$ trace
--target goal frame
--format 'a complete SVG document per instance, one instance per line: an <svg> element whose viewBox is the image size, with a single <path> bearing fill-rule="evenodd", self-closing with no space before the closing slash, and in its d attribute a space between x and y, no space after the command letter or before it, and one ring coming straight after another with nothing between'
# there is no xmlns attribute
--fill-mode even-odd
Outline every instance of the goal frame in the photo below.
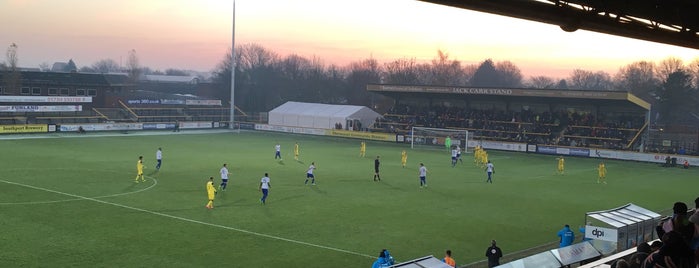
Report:
<svg viewBox="0 0 699 268"><path fill-rule="evenodd" d="M462 149L464 153L468 152L468 144L470 136L470 132L465 129L447 129L441 128L419 127L411 127L410 138L411 149L416 149L415 138L421 135L415 135L417 129L419 132L420 130L440 132L460 134L464 134L464 139L458 139Z"/></svg>

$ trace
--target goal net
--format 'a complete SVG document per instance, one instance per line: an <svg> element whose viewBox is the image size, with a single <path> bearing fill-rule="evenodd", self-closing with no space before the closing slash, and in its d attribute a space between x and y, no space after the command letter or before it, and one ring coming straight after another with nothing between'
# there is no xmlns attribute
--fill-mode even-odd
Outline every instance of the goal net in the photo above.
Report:
<svg viewBox="0 0 699 268"><path fill-rule="evenodd" d="M411 148L445 148L445 143L450 142L452 146L460 146L463 152L467 152L467 147L469 136L468 130L434 128L417 127L413 127L409 136L410 138Z"/></svg>

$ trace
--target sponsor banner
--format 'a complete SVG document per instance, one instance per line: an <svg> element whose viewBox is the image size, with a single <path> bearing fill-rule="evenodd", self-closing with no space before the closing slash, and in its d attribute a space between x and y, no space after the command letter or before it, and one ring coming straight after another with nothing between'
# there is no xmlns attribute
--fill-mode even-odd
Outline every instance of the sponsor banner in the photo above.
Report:
<svg viewBox="0 0 699 268"><path fill-rule="evenodd" d="M590 153L590 157L615 159L657 163L665 163L665 159L669 156L672 158L677 158L677 164L682 165L686 159L689 165L695 167L699 166L699 157L695 156L679 155L674 155L654 153L646 153L623 151L619 151L599 149L593 149Z"/></svg>
<svg viewBox="0 0 699 268"><path fill-rule="evenodd" d="M170 129L174 129L175 127L175 123L143 123L143 130L153 130Z"/></svg>
<svg viewBox="0 0 699 268"><path fill-rule="evenodd" d="M414 86L402 85L380 84L370 84L366 86L368 91L389 92L417 92L430 93L451 94L474 95L495 95L541 97L555 97L572 98L595 99L607 99L626 100L629 98L627 92L594 91L572 90L553 90L531 89L490 88L468 87L432 86Z"/></svg>
<svg viewBox="0 0 699 268"><path fill-rule="evenodd" d="M256 128L254 123L249 123L242 122L238 123L235 124L238 124L240 130L241 129L252 130L256 129Z"/></svg>
<svg viewBox="0 0 699 268"><path fill-rule="evenodd" d="M561 147L556 147L556 154L561 155L568 155L570 154L570 150L569 148Z"/></svg>
<svg viewBox="0 0 699 268"><path fill-rule="evenodd" d="M575 148L570 148L569 151L569 155L574 156L580 156L589 157L590 155L590 151L589 149Z"/></svg>
<svg viewBox="0 0 699 268"><path fill-rule="evenodd" d="M92 97L65 96L0 96L0 102L6 102L10 103L17 102L45 103L92 103Z"/></svg>
<svg viewBox="0 0 699 268"><path fill-rule="evenodd" d="M573 245L561 248L551 250L550 252L560 261L563 266L579 262L593 258L597 257L601 254L588 242L581 242Z"/></svg>
<svg viewBox="0 0 699 268"><path fill-rule="evenodd" d="M387 141L395 141L396 137L395 134L378 133L370 132L350 131L344 130L328 129L326 131L326 135L331 136L345 137L349 138L364 139L370 140Z"/></svg>
<svg viewBox="0 0 699 268"><path fill-rule="evenodd" d="M170 99L161 99L160 102L160 104L165 105L184 105L185 103L185 101L184 100Z"/></svg>
<svg viewBox="0 0 699 268"><path fill-rule="evenodd" d="M301 134L320 135L326 135L325 129L306 128L298 127L291 127L281 126L262 124L255 124L254 126L255 130L260 130L280 132L295 133Z"/></svg>
<svg viewBox="0 0 699 268"><path fill-rule="evenodd" d="M26 124L22 125L0 125L0 134L19 133L44 133L48 131L48 125L44 124Z"/></svg>
<svg viewBox="0 0 699 268"><path fill-rule="evenodd" d="M200 105L217 106L221 106L221 100L186 100L185 104L188 105Z"/></svg>
<svg viewBox="0 0 699 268"><path fill-rule="evenodd" d="M537 145L533 144L528 144L527 147L527 152L536 152L537 150Z"/></svg>
<svg viewBox="0 0 699 268"><path fill-rule="evenodd" d="M396 141L400 143L406 142L407 140L405 136L400 134L399 133L396 137Z"/></svg>
<svg viewBox="0 0 699 268"><path fill-rule="evenodd" d="M467 143L467 147L473 148L477 146L480 146L485 149L490 149L507 151L511 151L526 152L528 148L527 149L527 144L521 143L502 142L496 141L469 140Z"/></svg>
<svg viewBox="0 0 699 268"><path fill-rule="evenodd" d="M130 99L126 101L126 103L132 105L184 105L186 101L182 100L162 99Z"/></svg>
<svg viewBox="0 0 699 268"><path fill-rule="evenodd" d="M615 229L606 228L588 225L585 225L585 232L584 236L585 238L601 240L612 242L618 242L618 237L617 230Z"/></svg>
<svg viewBox="0 0 699 268"><path fill-rule="evenodd" d="M160 99L130 99L125 102L128 104L134 105L135 104L159 104L161 103Z"/></svg>
<svg viewBox="0 0 699 268"><path fill-rule="evenodd" d="M48 126L48 132L56 132L57 130L56 125L51 124L49 125Z"/></svg>
<svg viewBox="0 0 699 268"><path fill-rule="evenodd" d="M538 153L551 154L556 154L557 152L556 147L548 146L537 146L537 151Z"/></svg>
<svg viewBox="0 0 699 268"><path fill-rule="evenodd" d="M28 105L18 105L16 106L0 106L0 112L69 112L82 111L82 105L68 105L50 106Z"/></svg>
<svg viewBox="0 0 699 268"><path fill-rule="evenodd" d="M212 128L213 122L209 121L207 122L179 122L179 125L180 129L197 129L208 128Z"/></svg>
<svg viewBox="0 0 699 268"><path fill-rule="evenodd" d="M60 132L77 132L81 125L85 131L118 131L139 130L143 130L143 123L106 123L102 124L64 124L60 125Z"/></svg>

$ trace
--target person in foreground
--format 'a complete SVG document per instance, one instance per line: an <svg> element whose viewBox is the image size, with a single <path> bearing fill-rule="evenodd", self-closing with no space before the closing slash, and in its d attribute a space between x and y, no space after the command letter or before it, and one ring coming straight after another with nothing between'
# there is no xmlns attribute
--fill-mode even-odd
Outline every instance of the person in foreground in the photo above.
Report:
<svg viewBox="0 0 699 268"><path fill-rule="evenodd" d="M563 229L560 230L557 234L557 235L560 239L559 247L561 248L564 247L572 245L575 239L575 235L568 224L566 224Z"/></svg>
<svg viewBox="0 0 699 268"><path fill-rule="evenodd" d="M390 254L387 249L382 249L380 252L378 259L372 264L372 268L383 268L388 267L394 264L394 260L392 256Z"/></svg>
<svg viewBox="0 0 699 268"><path fill-rule="evenodd" d="M442 261L448 265L452 267L456 267L456 265L455 261L451 256L451 250L446 250L445 256Z"/></svg>
<svg viewBox="0 0 699 268"><path fill-rule="evenodd" d="M500 248L496 246L496 240L492 240L491 242L491 246L487 248L485 255L488 259L488 267L494 267L500 265L499 260L502 256L502 252Z"/></svg>

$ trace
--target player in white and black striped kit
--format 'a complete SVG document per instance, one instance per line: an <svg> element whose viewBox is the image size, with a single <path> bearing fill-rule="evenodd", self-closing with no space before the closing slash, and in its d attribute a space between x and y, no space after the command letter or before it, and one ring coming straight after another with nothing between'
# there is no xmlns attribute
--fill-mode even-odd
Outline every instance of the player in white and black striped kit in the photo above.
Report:
<svg viewBox="0 0 699 268"><path fill-rule="evenodd" d="M225 162L220 170L221 181L222 181L219 187L219 190L225 191L225 190L227 186L229 172L227 168L227 164Z"/></svg>
<svg viewBox="0 0 699 268"><path fill-rule="evenodd" d="M162 162L162 149L160 148L159 147L156 153L156 156L157 164L155 168L157 169L155 170L159 170L161 166Z"/></svg>
<svg viewBox="0 0 699 268"><path fill-rule="evenodd" d="M423 163L420 163L419 173L420 183L420 188L425 187L427 187L426 179L426 175L428 171L426 167L425 167Z"/></svg>
<svg viewBox="0 0 699 268"><path fill-rule="evenodd" d="M314 173L313 173L316 168L314 164L314 162L312 162L307 171L307 176L305 181L304 184L307 184L309 179L311 179L312 186L313 185L315 185L315 182Z"/></svg>

